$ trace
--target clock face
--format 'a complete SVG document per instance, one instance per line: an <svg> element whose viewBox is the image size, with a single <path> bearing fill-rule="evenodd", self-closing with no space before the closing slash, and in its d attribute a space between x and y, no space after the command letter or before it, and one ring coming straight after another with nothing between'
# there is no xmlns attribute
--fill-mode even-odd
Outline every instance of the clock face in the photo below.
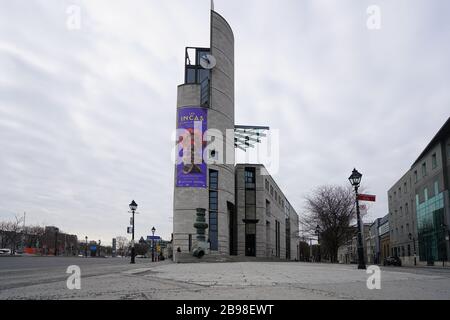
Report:
<svg viewBox="0 0 450 320"><path fill-rule="evenodd" d="M205 69L213 69L216 65L216 60L214 56L210 54L206 54L200 58L200 65Z"/></svg>

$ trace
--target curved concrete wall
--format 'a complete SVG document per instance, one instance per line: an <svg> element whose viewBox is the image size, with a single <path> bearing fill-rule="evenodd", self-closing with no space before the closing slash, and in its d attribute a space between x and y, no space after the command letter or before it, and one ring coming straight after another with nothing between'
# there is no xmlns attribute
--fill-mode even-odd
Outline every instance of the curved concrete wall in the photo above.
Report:
<svg viewBox="0 0 450 320"><path fill-rule="evenodd" d="M217 61L216 67L212 70L211 81L211 102L208 119L208 127L220 130L223 134L224 150L222 150L224 162L228 158L232 158L233 164L213 165L208 166L211 169L218 170L219 174L219 195L218 218L218 228L219 254L230 254L229 241L229 225L230 221L229 216L227 202L234 204L235 200L234 147L234 135L226 139L225 135L228 128L234 130L235 123L234 84L234 37L232 29L224 18L214 11L211 11L211 52ZM226 154L226 150L233 154Z"/></svg>

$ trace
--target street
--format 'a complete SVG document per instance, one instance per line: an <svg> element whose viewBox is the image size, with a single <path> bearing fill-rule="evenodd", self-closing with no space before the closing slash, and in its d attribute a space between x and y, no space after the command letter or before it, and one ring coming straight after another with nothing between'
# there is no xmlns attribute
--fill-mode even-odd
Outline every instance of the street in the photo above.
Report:
<svg viewBox="0 0 450 320"><path fill-rule="evenodd" d="M191 300L218 299L231 300L242 299L265 299L269 300L288 299L386 299L390 300L403 299L450 299L450 269L441 269L381 267L381 290L368 290L366 283L369 276L364 270L357 270L355 265L339 265L292 262L252 262L177 264L167 261L153 263L148 259L136 259L136 265L129 264L129 259L120 258L0 257L0 299L169 299ZM65 272L70 265L78 265L81 270L81 290L68 290L66 283L70 275Z"/></svg>

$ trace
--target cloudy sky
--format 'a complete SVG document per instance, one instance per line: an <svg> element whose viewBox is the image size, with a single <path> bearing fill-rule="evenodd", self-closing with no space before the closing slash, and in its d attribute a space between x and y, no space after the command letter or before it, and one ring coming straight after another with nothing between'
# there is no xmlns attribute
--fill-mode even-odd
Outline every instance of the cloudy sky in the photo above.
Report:
<svg viewBox="0 0 450 320"><path fill-rule="evenodd" d="M108 243L113 236L124 235L129 221L128 204L133 198L139 204L136 229L137 237L148 235L152 226L166 239L172 231L172 208L173 176L171 135L175 125L176 87L183 82L184 46L209 46L209 0L142 0L112 1L0 0L0 220L7 220L27 212L27 223L59 226L62 230ZM370 208L369 220L387 214L387 190L409 167L450 114L450 18L450 2L443 0L424 1L302 0L215 0L215 7L230 23L234 30L236 43L236 122L242 124L267 125L280 131L280 167L274 177L294 207L302 215L305 195L315 187L324 184L345 184L354 166L361 170L366 191L378 195L378 202ZM377 5L381 11L381 30L372 30L367 27L368 5ZM76 28L78 11L80 28Z"/></svg>

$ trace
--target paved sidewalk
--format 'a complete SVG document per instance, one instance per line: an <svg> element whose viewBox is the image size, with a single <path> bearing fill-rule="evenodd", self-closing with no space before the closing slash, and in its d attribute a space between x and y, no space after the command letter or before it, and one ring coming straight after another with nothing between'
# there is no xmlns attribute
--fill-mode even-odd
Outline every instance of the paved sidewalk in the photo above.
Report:
<svg viewBox="0 0 450 320"><path fill-rule="evenodd" d="M0 299L169 299L192 300L215 299L235 300L260 299L270 300L287 299L382 299L390 300L403 299L419 300L424 299L450 299L450 270L413 268L381 267L381 290L368 290L366 281L370 275L364 270L357 270L355 265L320 264L293 262L252 262L177 264L167 261L155 263L137 260L137 264L133 265L124 260L72 259L67 261L63 258L54 260L35 260L28 258L21 261L14 259L23 265L14 269L4 267L0 258ZM69 275L65 273L67 266L81 263L81 290L68 290L66 283Z"/></svg>

